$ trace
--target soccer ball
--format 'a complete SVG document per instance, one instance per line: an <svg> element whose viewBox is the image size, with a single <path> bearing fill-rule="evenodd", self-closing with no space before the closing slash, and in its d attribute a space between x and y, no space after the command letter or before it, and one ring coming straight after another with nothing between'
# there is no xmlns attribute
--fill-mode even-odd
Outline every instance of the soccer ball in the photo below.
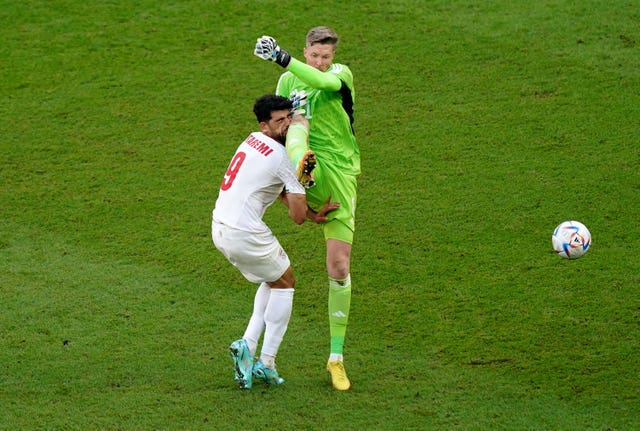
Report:
<svg viewBox="0 0 640 431"><path fill-rule="evenodd" d="M552 242L555 252L560 256L567 259L576 259L584 255L588 250L591 244L591 235L586 226L579 222L575 221L565 221L556 227L552 236Z"/></svg>

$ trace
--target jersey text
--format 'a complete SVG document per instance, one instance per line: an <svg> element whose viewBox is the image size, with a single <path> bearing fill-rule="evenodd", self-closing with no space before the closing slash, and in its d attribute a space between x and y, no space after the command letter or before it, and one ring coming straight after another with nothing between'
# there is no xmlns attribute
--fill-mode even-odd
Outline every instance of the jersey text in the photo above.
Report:
<svg viewBox="0 0 640 431"><path fill-rule="evenodd" d="M274 151L272 149L266 144L253 136L249 136L245 142L251 147L255 149L266 157L267 156Z"/></svg>

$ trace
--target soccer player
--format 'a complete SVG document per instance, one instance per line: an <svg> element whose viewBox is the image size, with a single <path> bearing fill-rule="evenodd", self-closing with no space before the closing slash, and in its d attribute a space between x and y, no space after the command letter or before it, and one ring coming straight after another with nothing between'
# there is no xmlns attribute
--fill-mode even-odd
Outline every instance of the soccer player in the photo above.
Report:
<svg viewBox="0 0 640 431"><path fill-rule="evenodd" d="M235 379L242 390L251 388L253 376L270 384L278 385L284 382L277 372L275 358L287 328L292 309L295 281L289 258L272 232L262 219L267 207L279 198L288 208L288 215L296 224L302 224L307 217L319 223L327 220L326 213L338 207L338 203L327 203L316 213L307 208L304 188L298 181L294 167L285 150L286 136L290 134L298 139L306 140L308 135L308 121L299 115L291 116L292 101L282 96L266 95L256 101L253 109L261 131L252 133L240 144L231 160L222 182L212 215L212 239L217 249L251 282L260 283L255 296L253 312L242 338L233 342L229 347L234 364ZM254 363L258 342L264 330L260 359Z"/></svg>
<svg viewBox="0 0 640 431"><path fill-rule="evenodd" d="M360 172L360 155L353 128L353 111L355 96L352 71L345 65L333 62L339 37L330 27L314 27L307 33L304 51L305 64L294 58L270 36L263 36L257 39L254 54L262 59L274 62L286 69L277 82L276 94L289 97L303 91L307 94L306 117L311 125L308 146L315 156L316 165L312 175L316 185L307 190L307 202L310 207L319 209L329 197L342 203L340 208L332 212L323 228L326 247L326 261L329 288L328 305L330 336L330 353L327 366L334 387L339 390L348 390L352 385L345 372L343 350L351 298L350 260L355 224L357 176ZM287 150L295 165L307 154L306 142L287 140Z"/></svg>

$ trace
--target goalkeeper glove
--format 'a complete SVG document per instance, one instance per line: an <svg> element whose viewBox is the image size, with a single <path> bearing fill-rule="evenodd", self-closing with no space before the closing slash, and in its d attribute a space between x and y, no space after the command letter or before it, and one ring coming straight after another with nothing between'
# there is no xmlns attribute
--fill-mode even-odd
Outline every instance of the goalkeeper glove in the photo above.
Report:
<svg viewBox="0 0 640 431"><path fill-rule="evenodd" d="M274 38L265 35L257 39L256 45L254 51L255 55L265 60L274 62L284 68L286 68L291 60L290 54L285 50L280 48Z"/></svg>
<svg viewBox="0 0 640 431"><path fill-rule="evenodd" d="M291 100L292 104L291 112L295 115L303 115L307 112L304 107L307 105L307 93L303 90L299 92L296 90L294 90L289 100Z"/></svg>

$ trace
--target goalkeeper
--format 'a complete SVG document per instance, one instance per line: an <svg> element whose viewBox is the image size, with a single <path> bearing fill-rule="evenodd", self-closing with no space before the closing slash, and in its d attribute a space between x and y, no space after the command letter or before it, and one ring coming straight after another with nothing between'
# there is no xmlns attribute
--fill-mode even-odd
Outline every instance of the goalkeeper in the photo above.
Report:
<svg viewBox="0 0 640 431"><path fill-rule="evenodd" d="M303 52L305 63L294 58L270 36L263 36L257 39L254 54L262 59L274 62L286 69L277 82L276 94L295 100L306 93L306 104L302 107L310 124L308 147L305 139L296 139L295 134L287 137L287 152L298 168L299 178L305 166L316 164L312 179L307 169L308 182L315 181L315 185L307 189L307 203L312 210L320 210L328 198L341 202L340 208L328 214L329 220L322 225L326 248L326 261L329 289L328 307L330 334L330 354L327 365L334 388L347 391L351 385L344 367L343 350L351 300L350 260L354 233L357 196L357 176L360 172L360 156L353 128L353 112L355 96L352 73L347 66L333 62L339 37L333 30L327 27L315 27L308 32Z"/></svg>

